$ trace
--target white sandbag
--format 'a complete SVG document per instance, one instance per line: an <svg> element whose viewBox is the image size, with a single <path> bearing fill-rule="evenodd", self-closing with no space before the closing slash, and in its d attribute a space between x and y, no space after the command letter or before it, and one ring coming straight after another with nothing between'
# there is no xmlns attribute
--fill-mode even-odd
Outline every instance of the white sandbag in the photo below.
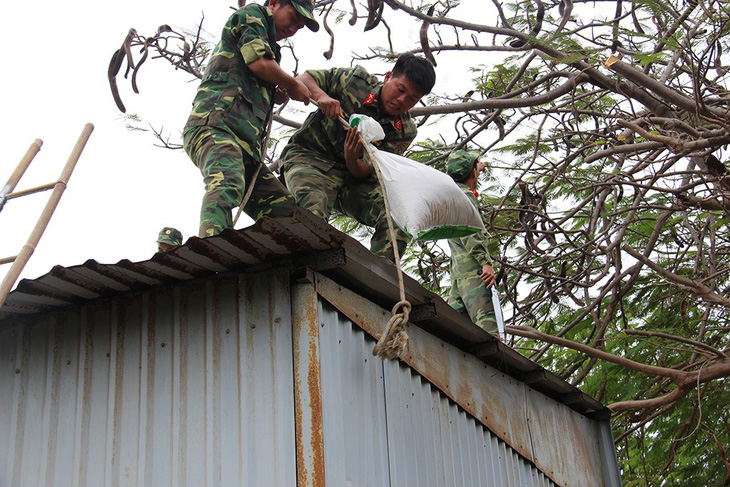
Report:
<svg viewBox="0 0 730 487"><path fill-rule="evenodd" d="M485 231L481 216L475 207L450 176L432 167L389 152L381 151L369 144L371 150L382 173L392 216L396 224L411 237L418 240L433 240L455 238Z"/></svg>

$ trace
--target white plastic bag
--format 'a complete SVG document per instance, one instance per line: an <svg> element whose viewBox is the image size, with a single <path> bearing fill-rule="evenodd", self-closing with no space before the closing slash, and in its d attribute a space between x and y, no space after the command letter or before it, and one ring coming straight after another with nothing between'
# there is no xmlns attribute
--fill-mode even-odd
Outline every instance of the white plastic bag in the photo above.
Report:
<svg viewBox="0 0 730 487"><path fill-rule="evenodd" d="M478 211L469 199L448 175L432 167L392 153L378 150L371 143L369 145L383 176L392 217L396 224L411 237L418 240L433 240L462 237L471 234L486 231Z"/></svg>
<svg viewBox="0 0 730 487"><path fill-rule="evenodd" d="M365 142L373 142L381 140L386 136L381 125L375 120L369 116L358 114L352 114L350 117L348 122L351 127L357 127L362 137Z"/></svg>

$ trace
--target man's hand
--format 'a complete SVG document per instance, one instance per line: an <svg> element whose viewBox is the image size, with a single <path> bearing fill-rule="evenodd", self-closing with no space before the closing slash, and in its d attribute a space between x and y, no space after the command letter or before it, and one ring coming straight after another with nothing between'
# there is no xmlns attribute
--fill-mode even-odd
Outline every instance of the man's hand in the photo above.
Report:
<svg viewBox="0 0 730 487"><path fill-rule="evenodd" d="M287 93L290 98L308 104L311 96L310 90L308 89L306 85L297 79L293 79L296 81L291 86L287 88Z"/></svg>
<svg viewBox="0 0 730 487"><path fill-rule="evenodd" d="M289 96L285 90L278 87L277 87L275 92L274 99L275 103L277 104L281 104L286 102L289 100Z"/></svg>
<svg viewBox="0 0 730 487"><path fill-rule="evenodd" d="M346 165L351 174L356 178L361 179L368 177L370 173L370 167L362 160L363 152L363 145L357 128L349 128L346 137L344 145L344 153Z"/></svg>
<svg viewBox="0 0 730 487"><path fill-rule="evenodd" d="M331 118L344 118L344 114L341 108L340 102L335 99L323 94L316 102L323 114Z"/></svg>
<svg viewBox="0 0 730 487"><path fill-rule="evenodd" d="M496 276L493 269L491 265L487 264L482 267L481 272L479 276L480 278L485 284L487 288L491 288L494 283L496 279Z"/></svg>

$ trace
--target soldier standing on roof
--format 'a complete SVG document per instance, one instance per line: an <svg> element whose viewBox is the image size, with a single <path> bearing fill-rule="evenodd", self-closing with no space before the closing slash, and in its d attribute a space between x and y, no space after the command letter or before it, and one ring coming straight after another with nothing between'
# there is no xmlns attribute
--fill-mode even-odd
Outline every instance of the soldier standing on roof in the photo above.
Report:
<svg viewBox="0 0 730 487"><path fill-rule="evenodd" d="M278 64L281 57L278 41L290 37L305 25L314 32L320 28L313 16L312 0L269 0L265 6L249 4L235 12L225 24L220 41L214 50L193 103L192 112L184 128L183 141L186 152L203 173L206 190L202 203L199 236L204 237L214 235L233 225L231 210L240 205L247 185L254 184L254 190L244 210L254 220L266 215L274 217L291 215L296 205L294 198L263 163L262 158L268 123L272 114L274 101L281 103L290 98L308 103L310 91L303 83L282 70ZM254 183L253 175L259 164L263 164Z"/></svg>
<svg viewBox="0 0 730 487"><path fill-rule="evenodd" d="M488 248L488 236L483 232L448 240L451 253L450 271L451 287L448 303L460 313L467 314L474 323L491 333L498 334L498 327L492 297L492 288L496 278ZM450 153L446 166L446 173L451 176L473 204L478 207L477 202L478 194L476 190L479 176L485 169L486 164L480 161L480 153L458 150Z"/></svg>
<svg viewBox="0 0 730 487"><path fill-rule="evenodd" d="M356 129L346 130L337 119L356 113L369 116L380 123L386 136L379 144L379 149L402 155L416 136L416 126L408 112L422 97L430 92L435 82L435 73L432 65L424 58L406 54L399 57L392 71L387 73L382 82L360 67L307 71L298 77L309 89L320 108L308 116L301 128L293 135L281 154L282 170L287 186L301 206L308 209L321 218L328 219L333 209L365 225L375 227L370 247L373 253L395 259L389 235L381 188L374 172L362 159L363 149ZM398 229L397 234L401 255L409 238Z"/></svg>

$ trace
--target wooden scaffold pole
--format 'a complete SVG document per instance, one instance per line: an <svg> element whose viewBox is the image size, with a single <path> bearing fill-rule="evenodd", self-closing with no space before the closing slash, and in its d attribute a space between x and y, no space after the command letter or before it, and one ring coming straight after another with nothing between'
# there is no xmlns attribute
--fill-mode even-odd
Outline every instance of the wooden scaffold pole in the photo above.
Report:
<svg viewBox="0 0 730 487"><path fill-rule="evenodd" d="M13 264L0 285L0 308L3 305L14 284L33 253L51 218L58 204L81 154L94 128L93 124L87 122L67 161L57 181L52 183L16 193L11 192L40 148L42 143L39 138L33 143L0 194L0 209L10 199L38 192L52 189L52 192L30 236L18 255L0 259L0 264L13 262Z"/></svg>

